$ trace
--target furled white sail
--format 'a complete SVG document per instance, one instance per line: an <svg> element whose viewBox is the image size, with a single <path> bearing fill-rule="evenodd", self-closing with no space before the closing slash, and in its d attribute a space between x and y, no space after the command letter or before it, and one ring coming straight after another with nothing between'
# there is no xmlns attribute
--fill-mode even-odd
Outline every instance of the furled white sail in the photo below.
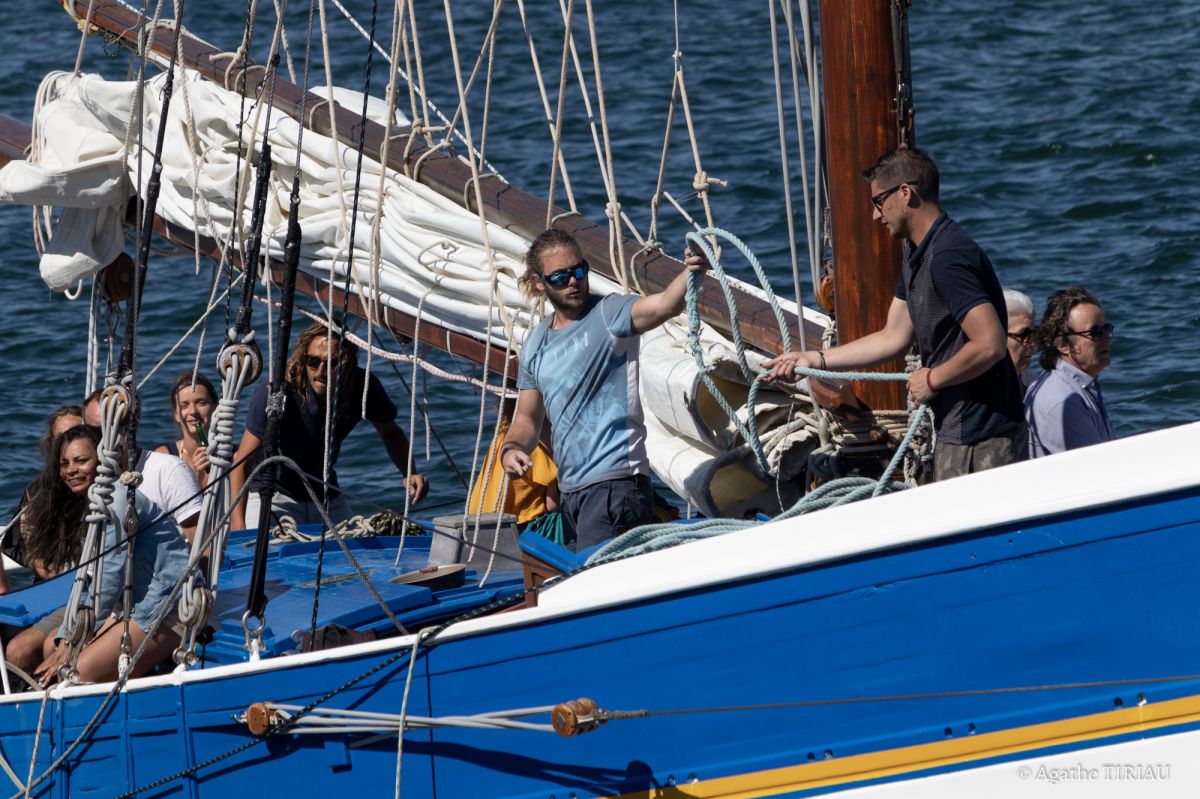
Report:
<svg viewBox="0 0 1200 799"><path fill-rule="evenodd" d="M429 323L517 348L543 309L531 307L517 285L528 240L488 222L486 240L480 217L368 156L362 160L352 258L348 249L358 153L332 138L304 130L290 117L277 113L270 116L272 174L263 234L263 257L282 258L292 179L300 146L302 270L341 283L349 271L353 288L365 297L421 317ZM43 278L52 289L62 290L109 264L122 248L124 210L136 187L149 181L151 159L126 132L137 98L137 84L58 72L47 77L34 129L42 145L34 162L15 161L0 171L0 201L66 208L40 264ZM815 443L812 429L801 428L780 439L769 455L784 483L763 472L736 429L703 386L682 326L670 325L646 337L643 344L643 400L651 425L651 460L659 476L706 515L740 514L753 510L775 511L795 496L787 480ZM158 215L166 220L240 249L240 237L250 224L249 207L266 105L256 106L239 133L236 123L243 113L243 98L180 68L168 118ZM730 344L706 326L703 332L705 360L744 420L748 390ZM144 83L142 139L147 147L156 140L165 74ZM791 397L764 391L754 412L765 419L791 403ZM381 213L379 269L372 275L372 221ZM619 290L616 285L596 274L591 287L601 294ZM354 108L362 102L345 89L337 95ZM370 115L382 119L387 109L375 100Z"/></svg>

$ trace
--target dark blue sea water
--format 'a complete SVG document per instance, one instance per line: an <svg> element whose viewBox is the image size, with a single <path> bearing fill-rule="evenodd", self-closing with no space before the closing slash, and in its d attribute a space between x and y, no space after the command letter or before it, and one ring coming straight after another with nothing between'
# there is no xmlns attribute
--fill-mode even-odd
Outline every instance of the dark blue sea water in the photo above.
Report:
<svg viewBox="0 0 1200 799"><path fill-rule="evenodd" d="M918 139L942 167L943 203L987 249L1005 285L1025 290L1039 303L1055 288L1080 282L1099 294L1118 329L1112 364L1102 378L1117 432L1124 436L1193 420L1200 414L1200 232L1200 147L1200 2L1080 3L1058 0L990 5L952 0L916 3L910 18ZM777 291L791 294L766 3L680 0L679 37L706 170L730 183L713 197L717 223L744 238L768 267ZM82 395L88 304L49 293L38 277L28 208L0 208L0 334L4 343L0 367L0 501L10 504L37 467L36 441L46 412ZM610 0L595 7L618 193L635 224L645 232L670 92L675 31L671 4ZM548 185L549 142L514 2L502 9L486 155L512 183L543 195ZM72 69L79 38L74 25L51 0L0 0L0 111L28 121L38 81L47 70ZM206 263L197 277L190 258L153 258L140 334L142 369L158 358L195 320L211 275ZM367 425L345 445L338 471L362 500L400 506L399 481ZM429 382L419 394L428 398L431 422L464 471L470 467L478 403L471 393ZM421 3L418 20L430 96L445 109L457 101L442 3ZM576 196L585 215L600 220L605 202L587 129L575 124L565 134ZM218 46L235 48L243 30L245 4L191 1L185 13L185 25ZM366 45L333 6L328 8L336 83L360 89L365 81ZM547 81L556 86L562 39L558 3L535 0L526 4ZM460 55L470 68L492 11L484 2L457 3L453 10ZM163 395L170 377L159 377L146 388L142 443L158 443L174 436ZM85 69L123 78L130 66L126 52L94 38L86 47ZM693 168L679 119L666 187L679 199L689 196ZM434 444L430 504L453 501L463 489ZM289 8L289 37L298 69L302 60L307 3ZM686 228L673 211L663 211L659 236L675 251ZM164 371L170 376L188 367L197 349L193 337ZM396 373L380 374L407 418L408 396ZM209 372L225 314L217 312L202 361ZM258 20L255 52L264 53L272 21L264 12ZM575 26L588 64L583 3L576 3ZM386 76L376 55L371 92L380 95ZM371 4L356 0L347 5L368 26ZM472 104L473 135L481 136L482 98ZM386 47L391 9L383 8L378 23ZM469 366L440 358L445 367L469 372ZM700 205L692 198L686 208L700 217Z"/></svg>

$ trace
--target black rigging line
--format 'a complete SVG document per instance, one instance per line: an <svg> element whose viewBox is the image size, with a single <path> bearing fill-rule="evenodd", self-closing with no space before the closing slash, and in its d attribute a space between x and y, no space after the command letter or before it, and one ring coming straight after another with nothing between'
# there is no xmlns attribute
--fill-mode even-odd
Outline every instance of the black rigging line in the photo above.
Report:
<svg viewBox="0 0 1200 799"><path fill-rule="evenodd" d="M301 248L300 203L300 184L303 125L299 125L294 173L289 204L288 228L284 251L284 269L273 361L268 389L267 418L263 441L263 453L268 459L279 454L279 431L286 403L286 369L293 319L295 288ZM270 516L279 474L278 463L272 463L263 471L263 482L259 493L260 506L252 574L247 596L247 612L261 620L266 607L266 565L269 542ZM303 84L301 88L300 119L304 119L311 52L314 4L310 3ZM276 51L270 67L271 93L269 102L273 103L273 94L279 59ZM283 25L288 2L283 1L279 11L279 26Z"/></svg>
<svg viewBox="0 0 1200 799"><path fill-rule="evenodd" d="M342 332L344 336L352 272L354 268L353 260L364 156L368 103L369 103L378 7L378 0L372 0L370 27L368 36L362 108L358 128L357 157L346 262L346 275L343 285L342 310ZM339 357L332 360L330 368L330 384L326 406L325 449L328 453L332 446L332 437L337 424L340 409L341 351L339 346ZM326 536L323 532L318 546L315 587L310 640L315 641ZM383 199L381 195L376 213L383 213ZM329 290L329 307L333 306L332 281ZM326 509L329 504L329 493L325 492L323 496ZM364 391L369 390L369 381L364 381ZM328 474L322 474L322 480L328 480ZM408 441L410 449L412 445L410 437Z"/></svg>

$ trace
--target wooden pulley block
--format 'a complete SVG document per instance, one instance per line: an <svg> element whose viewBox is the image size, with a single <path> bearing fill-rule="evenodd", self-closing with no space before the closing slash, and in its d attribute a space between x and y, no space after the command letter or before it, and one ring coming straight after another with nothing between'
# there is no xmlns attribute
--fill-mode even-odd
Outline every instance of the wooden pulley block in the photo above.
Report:
<svg viewBox="0 0 1200 799"><path fill-rule="evenodd" d="M124 252L120 252L116 259L103 269L98 276L101 294L107 301L115 303L128 300L132 295L135 265L133 258Z"/></svg>

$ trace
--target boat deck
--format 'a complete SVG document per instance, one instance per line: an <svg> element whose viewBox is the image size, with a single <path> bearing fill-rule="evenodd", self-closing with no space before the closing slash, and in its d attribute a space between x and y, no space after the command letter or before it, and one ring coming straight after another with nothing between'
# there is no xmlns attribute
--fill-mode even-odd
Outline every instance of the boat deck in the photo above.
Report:
<svg viewBox="0 0 1200 799"><path fill-rule="evenodd" d="M407 631L450 618L523 590L522 574L514 564L498 560L485 582L484 573L467 567L461 585L443 588L393 582L396 578L427 567L432 535L407 535L398 565L395 561L401 538L388 536L346 539L346 544L376 592ZM298 650L300 637L310 631L317 580L319 541L271 545L268 558L266 588L268 600L263 631L263 657L274 657ZM203 661L196 668L242 662L247 659L242 621L252 574L254 531L233 531L227 545L216 602L209 625L213 629L212 640L198 649ZM326 541L321 571L317 628L334 625L381 638L398 631L335 541ZM0 597L0 623L16 629L27 627L67 602L73 575L69 574ZM319 528L300 528L305 532L319 532Z"/></svg>

